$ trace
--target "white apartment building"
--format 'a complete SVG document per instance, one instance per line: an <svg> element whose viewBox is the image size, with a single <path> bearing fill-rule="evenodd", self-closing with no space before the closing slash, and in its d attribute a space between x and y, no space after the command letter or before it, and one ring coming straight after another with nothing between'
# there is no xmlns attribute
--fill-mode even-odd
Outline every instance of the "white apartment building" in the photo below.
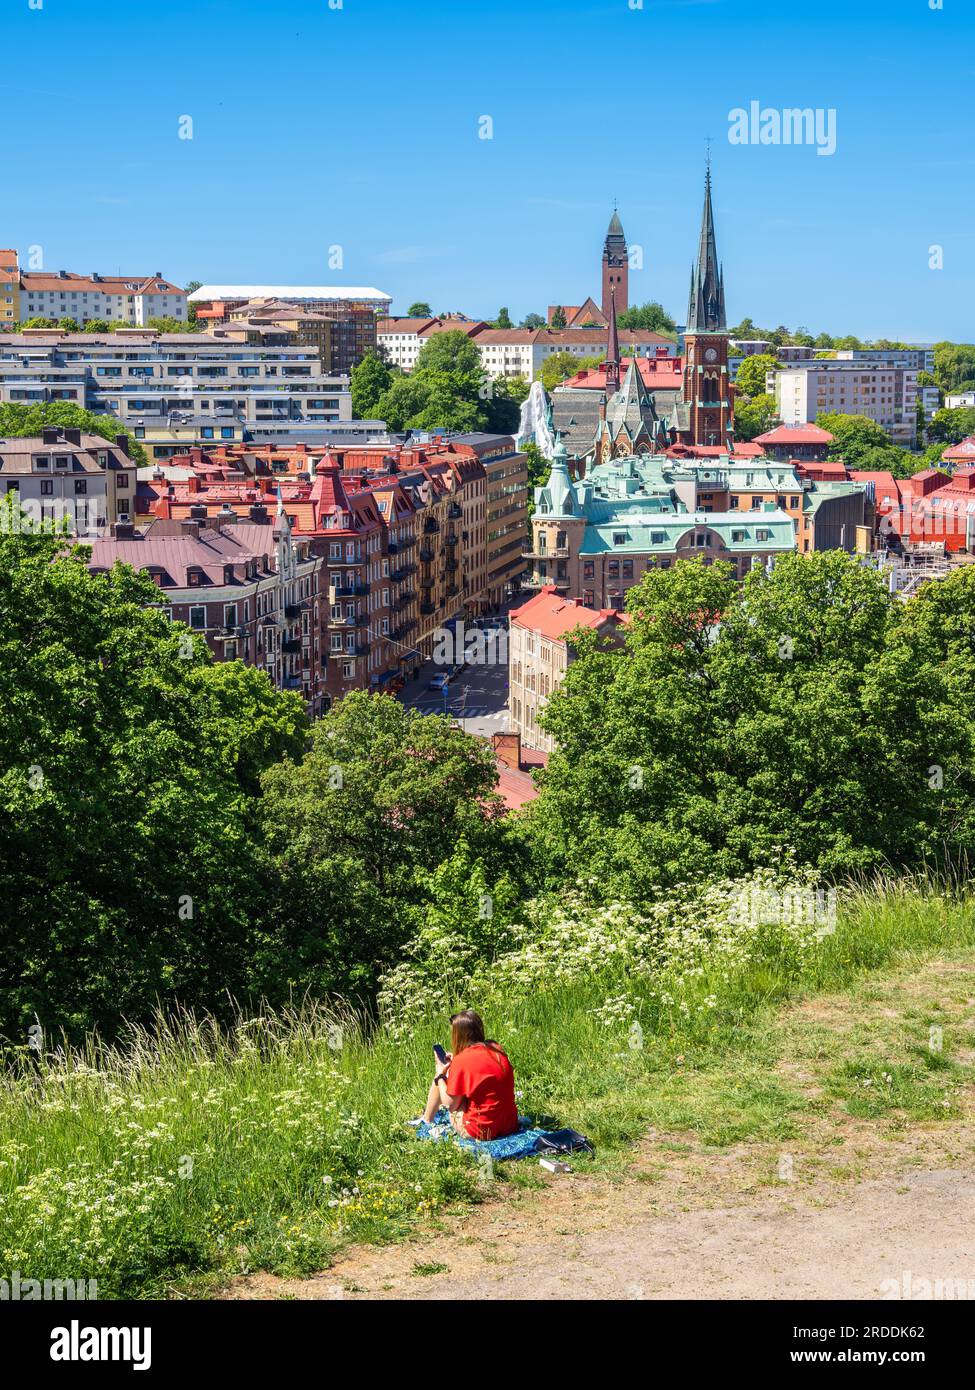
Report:
<svg viewBox="0 0 975 1390"><path fill-rule="evenodd" d="M901 349L867 348L863 349L837 349L836 360L850 360L862 363L869 362L900 367L907 370L933 372L935 361L934 347L919 347L915 346Z"/></svg>
<svg viewBox="0 0 975 1390"><path fill-rule="evenodd" d="M323 374L317 349L310 346L284 346L272 348L216 339L206 334L115 333L106 335L33 330L19 334L0 334L0 400L29 403L66 399L98 413L115 415L129 425L166 421L173 412L249 424L309 424L351 420L352 415L348 376Z"/></svg>
<svg viewBox="0 0 975 1390"><path fill-rule="evenodd" d="M121 322L133 327L146 327L152 318L170 317L182 321L187 319L187 296L181 288L164 279L159 271L149 277L142 276L132 277L106 276L94 272L88 277L65 271L50 272L22 272L20 277L19 308L21 322L36 317L73 319L81 326L91 319Z"/></svg>
<svg viewBox="0 0 975 1390"><path fill-rule="evenodd" d="M958 393L945 395L945 407L949 409L962 408L975 408L975 391L969 391Z"/></svg>
<svg viewBox="0 0 975 1390"><path fill-rule="evenodd" d="M776 396L777 412L784 425L814 423L820 415L833 412L866 416L878 423L896 444L911 447L916 439L918 391L916 370L864 361L825 359L793 365L768 374L767 389Z"/></svg>
<svg viewBox="0 0 975 1390"><path fill-rule="evenodd" d="M608 332L603 328L580 328L560 330L483 329L473 337L480 351L485 371L491 377L520 376L532 381L547 359L554 353L569 352L581 358L589 357L604 360L607 352ZM619 330L619 345L622 356L656 356L658 349L665 348L668 356L677 356L678 343L648 330Z"/></svg>

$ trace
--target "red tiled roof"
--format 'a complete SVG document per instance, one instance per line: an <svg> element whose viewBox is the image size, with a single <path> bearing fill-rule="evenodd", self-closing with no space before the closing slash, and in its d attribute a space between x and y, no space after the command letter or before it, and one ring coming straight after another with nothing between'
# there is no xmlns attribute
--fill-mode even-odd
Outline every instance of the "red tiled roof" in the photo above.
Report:
<svg viewBox="0 0 975 1390"><path fill-rule="evenodd" d="M606 623L618 623L623 616L614 609L595 610L584 605L581 600L567 599L559 595L554 586L544 586L538 594L517 609L511 611L510 618L513 623L552 639L560 639L580 626L595 629Z"/></svg>
<svg viewBox="0 0 975 1390"><path fill-rule="evenodd" d="M975 434L963 440L958 444L946 449L942 454L943 461L951 463L958 462L968 462L975 461Z"/></svg>
<svg viewBox="0 0 975 1390"><path fill-rule="evenodd" d="M835 436L813 424L802 424L800 425L781 425L757 437L755 442L761 445L825 444L833 442Z"/></svg>
<svg viewBox="0 0 975 1390"><path fill-rule="evenodd" d="M680 390L682 378L682 358L664 355L653 358L637 356L637 365L644 383L649 390ZM602 366L578 372L561 384L567 388L606 391L606 366ZM623 357L620 364L621 375L625 375L631 359ZM626 341L626 333L620 330L620 342ZM661 344L667 340L660 339Z"/></svg>

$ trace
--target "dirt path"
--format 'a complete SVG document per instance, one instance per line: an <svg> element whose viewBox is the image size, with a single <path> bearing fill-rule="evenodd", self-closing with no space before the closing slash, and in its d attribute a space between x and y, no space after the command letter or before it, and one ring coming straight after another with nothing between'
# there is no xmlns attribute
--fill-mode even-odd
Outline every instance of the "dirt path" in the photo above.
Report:
<svg viewBox="0 0 975 1390"><path fill-rule="evenodd" d="M975 1092L968 1073L975 1053L960 1046L975 1025L975 965L935 961L903 973L858 999L813 1000L784 1012L781 1026L783 1057L778 1071L808 1102L799 1130L788 1143L743 1143L725 1150L704 1147L692 1135L649 1132L624 1175L617 1179L583 1171L546 1178L538 1191L492 1182L480 1206L442 1217L437 1227L395 1247L351 1247L329 1271L309 1280L285 1280L260 1273L242 1278L225 1292L229 1298L468 1299L819 1299L924 1296L924 1280L962 1280L975 1298ZM836 1093L843 1066L897 1066L897 1047L909 1049L933 1006L956 1042L949 1117L920 1119L897 1107L866 1115L856 1101L873 1084L865 1079L843 1084L861 1089Z"/></svg>

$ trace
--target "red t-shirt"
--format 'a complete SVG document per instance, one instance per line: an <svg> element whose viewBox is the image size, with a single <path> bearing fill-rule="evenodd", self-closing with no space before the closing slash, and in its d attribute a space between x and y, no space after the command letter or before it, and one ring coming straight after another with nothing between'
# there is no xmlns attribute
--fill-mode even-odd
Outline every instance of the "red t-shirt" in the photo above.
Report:
<svg viewBox="0 0 975 1390"><path fill-rule="evenodd" d="M464 1125L471 1137L482 1140L501 1138L516 1132L518 1125L517 1109L514 1091L514 1074L509 1060L502 1050L481 1043L471 1045L455 1056L451 1063L446 1083L448 1092L453 1098L465 1098L468 1102L463 1116Z"/></svg>

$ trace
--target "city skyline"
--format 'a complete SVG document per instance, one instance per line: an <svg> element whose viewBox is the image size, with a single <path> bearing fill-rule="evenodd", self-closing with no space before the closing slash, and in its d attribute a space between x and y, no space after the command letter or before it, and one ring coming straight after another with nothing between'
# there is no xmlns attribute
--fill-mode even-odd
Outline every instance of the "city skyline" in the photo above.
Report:
<svg viewBox="0 0 975 1390"><path fill-rule="evenodd" d="M649 0L638 10L623 0L572 12L549 0L524 8L499 0L488 17L435 4L408 15L387 0L331 8L318 0L295 0L272 28L252 0L171 4L162 36L157 18L112 0L90 7L47 0L40 11L25 5L8 17L8 36L22 52L43 42L44 64L20 67L0 87L13 116L12 171L31 196L10 201L0 241L27 256L40 245L45 269L162 274L176 281L374 284L392 295L397 314L417 300L487 318L505 303L514 319L599 291L597 253L615 199L630 245L642 249L643 267L630 268L630 302L656 299L682 323L696 238L707 139L711 140L717 225L727 277L729 325L748 315L759 325L926 341L971 339L974 157L944 102L945 55L966 53L975 17L918 3L865 3L852 12L829 0L810 19L756 0L748 33L726 0ZM804 109L833 114L837 149L824 159L812 145L731 144L732 112L753 109ZM97 99L66 124L54 78L71 69L98 82ZM612 83L593 83L593 53L615 72ZM765 24L768 42L756 73L754 29ZM931 270L932 247L941 248L944 269ZM46 163L56 173L38 182L35 170ZM927 188L948 189L935 206Z"/></svg>

